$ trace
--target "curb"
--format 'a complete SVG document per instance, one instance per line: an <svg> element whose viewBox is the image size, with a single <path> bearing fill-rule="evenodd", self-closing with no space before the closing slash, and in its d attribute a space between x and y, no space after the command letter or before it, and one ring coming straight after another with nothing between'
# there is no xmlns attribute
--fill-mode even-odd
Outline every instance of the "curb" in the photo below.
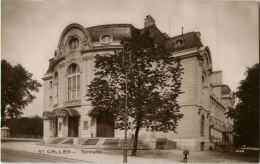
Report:
<svg viewBox="0 0 260 164"><path fill-rule="evenodd" d="M85 162L90 163L95 163L91 161L79 160L80 159L75 159L64 157L60 157L51 155L39 154L37 153L24 151L11 149L1 148L3 150L10 151L14 151L26 154L34 154L35 155L48 157L61 159L65 159L69 160L82 162L87 163Z"/></svg>

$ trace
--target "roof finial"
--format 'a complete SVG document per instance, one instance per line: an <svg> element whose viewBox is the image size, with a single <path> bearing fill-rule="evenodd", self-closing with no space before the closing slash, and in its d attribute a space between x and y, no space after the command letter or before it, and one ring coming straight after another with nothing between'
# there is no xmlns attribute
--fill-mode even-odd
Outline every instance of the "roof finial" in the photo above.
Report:
<svg viewBox="0 0 260 164"><path fill-rule="evenodd" d="M183 31L184 27L182 27L182 34L183 36Z"/></svg>

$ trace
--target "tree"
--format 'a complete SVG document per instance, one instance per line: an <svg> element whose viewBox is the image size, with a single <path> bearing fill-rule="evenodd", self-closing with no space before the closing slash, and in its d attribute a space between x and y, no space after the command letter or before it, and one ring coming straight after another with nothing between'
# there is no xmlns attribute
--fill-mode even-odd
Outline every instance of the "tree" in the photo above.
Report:
<svg viewBox="0 0 260 164"><path fill-rule="evenodd" d="M108 55L95 55L95 66L96 68L95 77L89 86L88 93L87 95L92 104L93 108L97 111L97 115L105 115L108 113L112 113L116 119L115 129L123 130L125 127L125 95L127 94L127 102L128 121L127 128L135 131L133 146L132 155L136 155L139 130L143 128L149 131L161 131L165 132L172 131L176 132L175 130L178 125L178 121L183 117L179 110L179 106L177 102L177 98L180 93L182 67L181 69L180 61L173 57L160 47L155 44L154 40L150 38L148 32L141 34L139 30L134 30L131 38L125 38L121 43L124 47L124 49ZM128 86L126 90L126 78Z"/></svg>
<svg viewBox="0 0 260 164"><path fill-rule="evenodd" d="M259 145L259 64L256 64L250 68L248 68L245 74L246 76L245 80L241 80L240 83L240 87L239 85L238 90L236 93L236 97L238 97L239 101L235 108L230 108L228 112L227 113L228 117L232 118L234 121L234 131L236 135L237 135L235 144L238 146L243 145L258 147Z"/></svg>
<svg viewBox="0 0 260 164"><path fill-rule="evenodd" d="M11 137L32 137L36 138L43 135L43 122L42 118L37 115L30 117L24 117L12 119L6 119L6 126L10 128L11 132Z"/></svg>
<svg viewBox="0 0 260 164"><path fill-rule="evenodd" d="M1 70L2 76L1 74L2 81L1 102L1 113L2 119L3 121L6 117L15 118L19 117L22 113L22 109L24 109L28 104L32 103L35 98L37 98L31 93L34 92L38 92L39 90L38 88L42 86L37 80L33 80L32 78L32 74L27 71L22 65L18 64L14 66L13 66L5 60L1 60L1 66L2 72Z"/></svg>

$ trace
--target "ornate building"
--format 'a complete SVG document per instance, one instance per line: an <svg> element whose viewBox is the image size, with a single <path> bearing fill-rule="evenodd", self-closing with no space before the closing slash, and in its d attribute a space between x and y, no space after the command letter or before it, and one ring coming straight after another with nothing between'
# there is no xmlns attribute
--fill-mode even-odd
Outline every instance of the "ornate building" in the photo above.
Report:
<svg viewBox="0 0 260 164"><path fill-rule="evenodd" d="M114 119L109 122L105 122L102 118L96 117L90 102L86 101L87 88L94 76L95 71L93 57L97 54L108 54L121 49L120 40L126 37L131 37L131 32L136 28L130 24L120 24L104 25L86 28L78 24L71 24L65 28L60 37L57 49L54 54L54 58L49 59L49 67L43 78L44 82L44 111L43 115L44 123L44 139L46 143L50 142L54 138L72 138L75 145L81 144L82 141L92 138L117 138L122 139L124 136L124 132L113 128ZM163 33L156 27L154 19L148 15L145 19L144 27L141 32L148 31L157 44L164 47L166 51L181 59L181 63L184 70L181 89L184 93L180 95L178 101L181 107L180 111L185 115L179 123L177 133L171 132L166 133L160 132L153 133L142 130L139 133L139 138L145 142L151 148L156 148L156 142L160 139L164 139L176 142L178 148L188 147L197 150L208 150L210 146L214 147L215 143L232 142L231 127L232 129L232 121L226 118L224 114L228 108L234 106L234 96L229 87L222 84L222 71L213 71L211 54L209 48L203 45L200 38L201 36L199 32L192 32L173 37L170 37ZM133 131L127 131L130 139L134 133Z"/></svg>

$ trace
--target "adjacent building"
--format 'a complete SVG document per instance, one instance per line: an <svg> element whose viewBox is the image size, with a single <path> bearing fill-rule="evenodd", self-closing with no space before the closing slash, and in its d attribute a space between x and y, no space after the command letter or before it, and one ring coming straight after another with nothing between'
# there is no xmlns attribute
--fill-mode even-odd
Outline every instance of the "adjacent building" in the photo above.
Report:
<svg viewBox="0 0 260 164"><path fill-rule="evenodd" d="M80 142L76 139L89 138L124 138L124 131L114 129L112 117L110 122L107 122L95 115L90 102L86 100L87 88L94 76L95 71L94 64L94 56L98 54L110 54L117 50L123 49L120 41L125 37L131 37L131 32L136 28L130 24L119 24L103 25L85 28L78 24L69 24L60 35L57 49L55 50L54 57L49 60L49 67L43 78L44 82L44 110L43 114L44 124L44 138L46 141L54 137L61 138L66 138L70 137L74 138L76 142ZM210 146L213 147L218 143L224 144L232 141L232 120L226 118L225 113L229 107L234 106L234 94L227 85L222 84L222 71L213 71L210 49L202 44L201 39L201 34L198 32L191 32L170 38L166 33L162 33L155 25L155 20L149 15L145 18L144 27L140 32L149 31L150 37L154 38L156 43L160 46L164 47L166 51L181 59L181 63L184 70L181 89L184 93L179 96L178 101L181 107L180 111L185 115L179 123L177 133L171 132L166 133L162 132L148 132L144 129L140 131L139 138L148 141L150 148L155 148L154 143L159 139L165 139L175 141L178 148L183 148L187 147L193 150L208 150ZM128 137L132 138L134 131L128 131Z"/></svg>

